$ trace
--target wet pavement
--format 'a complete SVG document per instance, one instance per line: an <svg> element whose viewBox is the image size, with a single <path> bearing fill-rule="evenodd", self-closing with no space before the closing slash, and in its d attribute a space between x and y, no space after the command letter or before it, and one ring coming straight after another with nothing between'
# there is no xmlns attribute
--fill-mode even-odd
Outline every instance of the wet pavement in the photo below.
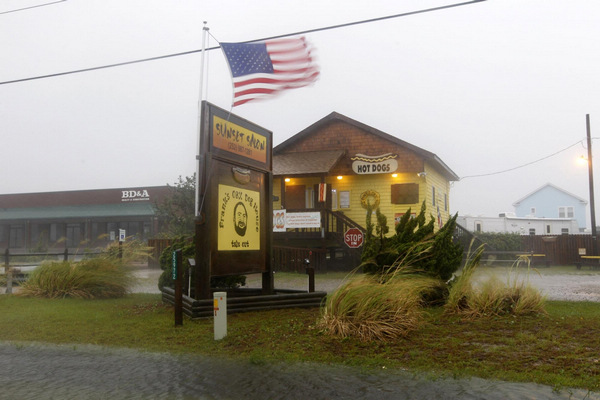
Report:
<svg viewBox="0 0 600 400"><path fill-rule="evenodd" d="M250 399L315 399L487 399L491 400L520 399L600 399L600 395L581 390L555 392L550 386L492 381L475 378L469 379L446 379L417 376L405 371L383 371L366 373L356 368L303 363L293 364L254 364L202 357L175 356L168 354L143 352L127 349L104 348L98 346L25 344L0 342L0 399L90 399L221 399L225 400Z"/></svg>

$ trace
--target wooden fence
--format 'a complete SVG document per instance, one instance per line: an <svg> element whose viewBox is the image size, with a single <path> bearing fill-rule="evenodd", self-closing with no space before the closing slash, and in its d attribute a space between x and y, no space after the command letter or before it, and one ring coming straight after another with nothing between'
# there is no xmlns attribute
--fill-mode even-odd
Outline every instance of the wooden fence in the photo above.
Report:
<svg viewBox="0 0 600 400"><path fill-rule="evenodd" d="M535 254L534 261L539 264L548 265L575 265L582 262L581 255L594 256L600 255L600 243L588 234L578 234L574 235L522 235L520 248L509 252L505 252L507 256L512 255L513 260L519 254ZM307 248L280 246L273 246L273 270L304 273L306 267L305 260L309 258L311 266L319 273L337 269L344 270L345 268L333 267L336 258L335 253L321 248ZM483 243L477 236L462 230L457 230L455 237L464 247L467 252L471 240L475 238L475 248ZM167 239L152 239L148 241L148 245L154 248L154 259L157 264L162 251L173 242ZM351 252L339 260L353 268L357 266L360 261L360 252ZM503 253L490 248L486 250L485 256Z"/></svg>
<svg viewBox="0 0 600 400"><path fill-rule="evenodd" d="M274 295L260 295L260 289L243 291L239 290L228 293L227 306L227 313L229 314L256 311L271 310L287 308L315 308L321 306L326 296L326 291L310 292L295 290L286 290L278 289ZM214 299L198 300L194 299L186 295L183 295L183 312L193 319L210 317L214 315ZM162 289L162 301L168 304L174 304L175 300L175 294L173 289L166 287Z"/></svg>
<svg viewBox="0 0 600 400"><path fill-rule="evenodd" d="M499 260L503 258L507 259L512 255L513 260L519 254L528 254L533 255L532 259L539 264L552 265L575 265L582 262L582 255L591 256L596 256L600 255L600 246L597 239L588 234L582 234L568 235L524 235L520 236L521 240L519 248L508 251L499 251L487 246L483 256L497 256ZM461 243L467 252L470 243L473 239L473 248L477 248L484 243L477 235L467 231L459 226L455 235L455 239Z"/></svg>
<svg viewBox="0 0 600 400"><path fill-rule="evenodd" d="M551 265L574 265L581 262L581 255L593 256L597 256L600 249L598 245L598 239L590 235L580 234L578 235L558 235L554 236L546 235L525 235L521 237L521 250L536 254L544 254L547 262Z"/></svg>

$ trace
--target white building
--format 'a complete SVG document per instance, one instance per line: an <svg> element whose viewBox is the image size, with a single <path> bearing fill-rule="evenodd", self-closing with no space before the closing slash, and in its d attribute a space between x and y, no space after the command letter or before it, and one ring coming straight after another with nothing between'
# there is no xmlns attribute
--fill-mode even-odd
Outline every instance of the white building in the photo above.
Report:
<svg viewBox="0 0 600 400"><path fill-rule="evenodd" d="M518 217L513 213L505 212L507 213L500 213L498 217L470 216L461 216L457 217L457 223L464 228L471 232L502 233L517 233L523 235L548 235L571 234L576 234L580 232L579 226L576 219L572 218L549 218L527 217Z"/></svg>

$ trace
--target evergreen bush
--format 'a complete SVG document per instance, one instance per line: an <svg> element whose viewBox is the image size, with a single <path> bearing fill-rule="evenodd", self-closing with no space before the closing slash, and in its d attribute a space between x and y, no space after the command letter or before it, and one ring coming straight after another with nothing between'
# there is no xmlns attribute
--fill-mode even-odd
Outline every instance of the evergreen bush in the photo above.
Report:
<svg viewBox="0 0 600 400"><path fill-rule="evenodd" d="M370 274L385 274L391 269L399 268L401 259L404 266L410 265L412 269L426 275L448 281L460 266L463 253L462 245L453 243L453 235L456 225L457 214L451 218L436 233L434 227L435 220L432 215L428 223L425 216L426 206L424 201L419 214L415 218L411 218L411 209L408 210L395 227L395 234L389 238L384 235L389 231L385 217L380 213L379 209L376 210L377 224L371 222L372 209L368 206L365 240L365 248L362 255L361 266L363 272ZM374 228L377 234L372 234Z"/></svg>

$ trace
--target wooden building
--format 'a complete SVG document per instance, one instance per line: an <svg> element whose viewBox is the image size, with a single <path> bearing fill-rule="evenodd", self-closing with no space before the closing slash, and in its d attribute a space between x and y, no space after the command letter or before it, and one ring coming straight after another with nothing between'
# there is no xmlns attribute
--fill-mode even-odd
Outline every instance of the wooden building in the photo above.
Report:
<svg viewBox="0 0 600 400"><path fill-rule="evenodd" d="M354 226L364 229L367 202L377 207L386 215L391 230L398 219L410 209L412 213L418 213L424 201L427 208L426 212L442 224L448 220L450 203L450 182L459 180L458 176L435 154L406 142L394 136L340 114L333 112L277 146L273 149L274 210L286 209L286 213L317 211L321 212L321 229L291 229L274 235L274 246L320 247L328 249L326 258L331 260L336 252L345 250L343 234L347 227Z"/></svg>

